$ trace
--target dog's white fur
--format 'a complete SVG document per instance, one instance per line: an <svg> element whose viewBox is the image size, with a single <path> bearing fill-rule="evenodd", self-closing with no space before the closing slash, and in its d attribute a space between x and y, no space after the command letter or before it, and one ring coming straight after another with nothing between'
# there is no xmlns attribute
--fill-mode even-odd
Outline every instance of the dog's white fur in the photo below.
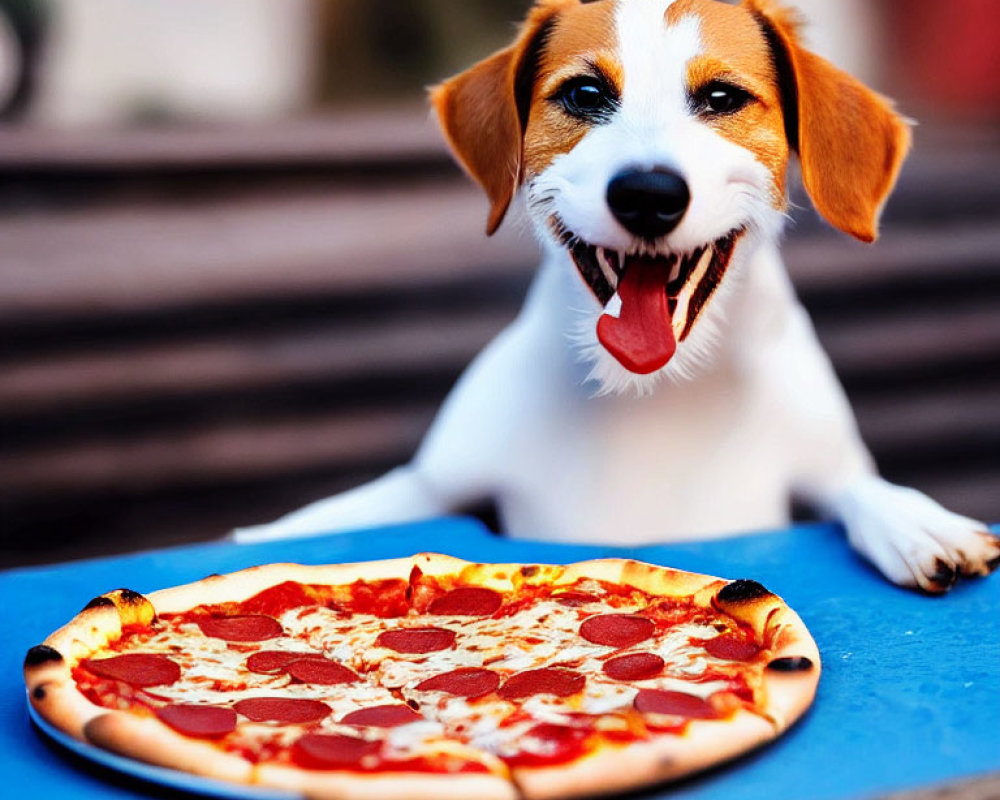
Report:
<svg viewBox="0 0 1000 800"><path fill-rule="evenodd" d="M447 401L413 461L372 484L312 506L268 526L237 533L242 541L269 540L408 521L451 513L487 499L497 501L504 530L512 536L578 542L642 543L711 537L783 526L789 521L789 497L796 496L843 522L853 545L894 582L938 592L947 589L957 574L987 574L1000 549L983 524L954 515L919 493L892 486L877 476L843 391L788 280L776 247L784 217L772 204L772 175L751 153L711 130L690 114L685 93L685 65L702 47L696 18L665 28L664 13L673 0L633 0L619 4L617 27L625 79L621 106L611 123L595 127L577 145L528 182L525 200L544 248L544 260L520 317L473 362ZM596 321L603 312L616 312L616 299L603 310L583 282L565 248L553 239L546 223L554 211L577 237L623 252L635 248L634 238L615 221L604 200L609 180L624 167L674 166L687 177L693 201L681 225L658 247L665 252L686 252L742 226L747 230L720 291L670 364L652 377L630 374L597 342Z"/></svg>

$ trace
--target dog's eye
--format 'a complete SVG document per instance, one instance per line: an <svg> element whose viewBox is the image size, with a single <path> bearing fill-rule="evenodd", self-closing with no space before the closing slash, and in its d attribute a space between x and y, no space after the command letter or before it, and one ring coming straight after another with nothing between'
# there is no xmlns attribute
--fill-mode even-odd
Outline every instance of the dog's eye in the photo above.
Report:
<svg viewBox="0 0 1000 800"><path fill-rule="evenodd" d="M733 114L743 109L754 99L750 93L738 87L719 81L713 81L698 91L693 98L693 104L698 112L710 115L721 116Z"/></svg>
<svg viewBox="0 0 1000 800"><path fill-rule="evenodd" d="M602 81L592 77L581 77L569 81L559 89L554 98L570 115L588 121L600 120L614 110L617 100Z"/></svg>

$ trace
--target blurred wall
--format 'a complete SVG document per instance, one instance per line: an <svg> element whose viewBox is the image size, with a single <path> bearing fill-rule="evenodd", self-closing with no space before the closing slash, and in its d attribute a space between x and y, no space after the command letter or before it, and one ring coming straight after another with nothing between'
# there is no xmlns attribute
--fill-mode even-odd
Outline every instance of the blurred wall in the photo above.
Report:
<svg viewBox="0 0 1000 800"><path fill-rule="evenodd" d="M877 44L885 41L879 10L870 0L798 0L794 4L801 9L806 20L805 37L810 47L816 52L865 82L877 85L884 76L883 61L885 49Z"/></svg>
<svg viewBox="0 0 1000 800"><path fill-rule="evenodd" d="M34 120L48 125L117 124L174 118L260 119L304 111L315 102L362 102L381 97L417 96L423 87L459 69L508 42L530 0L302 0L18 0L44 9L49 20L39 88L33 106ZM878 83L885 72L885 49L876 46L884 34L880 4L862 0L798 0L808 24L805 36L815 50L864 80ZM0 83L10 72L11 37L0 36Z"/></svg>
<svg viewBox="0 0 1000 800"><path fill-rule="evenodd" d="M315 4L309 0L54 0L42 78L33 116L40 122L60 125L128 122L146 118L206 118L251 119L272 117L302 108L312 99L315 73Z"/></svg>

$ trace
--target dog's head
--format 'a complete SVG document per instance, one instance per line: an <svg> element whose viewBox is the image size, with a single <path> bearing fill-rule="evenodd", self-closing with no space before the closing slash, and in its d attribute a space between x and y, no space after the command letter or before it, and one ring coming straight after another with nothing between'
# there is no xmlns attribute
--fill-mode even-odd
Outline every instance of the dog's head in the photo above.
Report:
<svg viewBox="0 0 1000 800"><path fill-rule="evenodd" d="M778 235L786 207L786 173L791 152L799 155L805 187L819 212L835 227L866 242L876 239L879 216L910 144L909 130L887 101L800 45L797 16L774 0L745 0L737 6L714 0L538 0L514 44L433 90L433 101L449 141L464 167L484 188L491 203L487 232L498 229L517 190L524 185L531 216L544 236L568 252L599 307L596 341L632 376L661 374L694 336L713 297L761 238Z"/></svg>

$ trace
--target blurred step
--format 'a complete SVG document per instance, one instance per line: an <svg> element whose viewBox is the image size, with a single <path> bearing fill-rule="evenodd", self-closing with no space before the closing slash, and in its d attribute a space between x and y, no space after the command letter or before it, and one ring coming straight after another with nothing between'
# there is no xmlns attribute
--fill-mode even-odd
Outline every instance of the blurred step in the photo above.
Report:
<svg viewBox="0 0 1000 800"><path fill-rule="evenodd" d="M0 456L0 482L4 494L22 504L39 498L120 492L130 493L155 492L204 484L239 482L317 468L332 469L387 461L402 463L408 458L431 421L437 406L402 406L393 410L274 421L262 426L227 425L224 421L187 431L129 436L128 441L95 440L36 449L29 453Z"/></svg>
<svg viewBox="0 0 1000 800"><path fill-rule="evenodd" d="M200 207L137 208L89 211L52 217L44 215L0 219L0 238L4 243L4 257L0 263L0 327L9 348L11 336L27 346L32 334L63 323L168 314L179 310L261 304L294 300L315 302L316 297L398 291L462 279L474 273L497 274L516 264L525 276L534 268L538 253L529 236L512 224L500 237L485 239L486 202L463 184L415 192L354 192L315 197L305 195L282 199L252 198Z"/></svg>
<svg viewBox="0 0 1000 800"><path fill-rule="evenodd" d="M332 193L328 195L246 199L200 207L133 208L0 219L0 238L5 242L5 256L0 265L0 327L23 339L50 326L121 317L163 314L172 310L310 299L361 292L391 291L485 275L527 278L537 266L538 250L523 222L515 218L492 240L483 235L485 203L475 190L460 183L408 191ZM930 230L890 228L880 244L870 248L831 234L792 237L783 250L793 278L806 296L829 295L833 301L859 291L872 291L883 297L896 284L938 285L940 289L987 280L997 292L1000 228L985 229L970 226Z"/></svg>
<svg viewBox="0 0 1000 800"><path fill-rule="evenodd" d="M933 312L911 312L906 309L895 309L882 315L820 324L817 328L821 341L847 385L860 390L867 386L877 389L896 383L933 383L954 378L956 370L973 378L977 377L976 370L995 365L1000 354L1000 318L995 305L969 300L969 308L957 309L945 307Z"/></svg>
<svg viewBox="0 0 1000 800"><path fill-rule="evenodd" d="M147 403L158 398L183 398L228 393L236 395L318 383L344 383L370 375L410 375L444 370L458 371L513 318L508 311L460 309L451 314L425 315L411 313L377 323L350 325L332 323L237 337L134 346L126 344L112 351L104 349L19 361L7 365L0 374L0 418L64 413L71 409Z"/></svg>
<svg viewBox="0 0 1000 800"><path fill-rule="evenodd" d="M387 397L368 396L352 387L384 381L419 383L422 376L454 377L512 318L516 305L479 312L473 307L422 315L410 314L361 325L312 325L290 330L168 344L122 345L113 350L14 361L0 372L0 423L8 449L54 438L67 439L99 431L112 436L116 428L131 434L145 429L183 427L203 418L242 412L275 419L316 406L351 408L359 403L390 402ZM819 326L820 338L856 401L903 387L914 398L938 387L981 382L980 365L988 365L1000 351L1000 316L987 306L963 310L942 309L933 314L899 313ZM916 440L933 426L915 428Z"/></svg>
<svg viewBox="0 0 1000 800"><path fill-rule="evenodd" d="M926 389L918 393L910 392L867 397L854 403L863 436L870 447L878 452L916 455L912 451L927 448L927 442L933 440L943 443L967 442L971 446L985 446L991 437L1000 437L1000 375L984 376L979 383L969 386L950 387ZM1000 456L999 449L993 455Z"/></svg>
<svg viewBox="0 0 1000 800"><path fill-rule="evenodd" d="M447 154L439 128L421 104L407 108L373 109L260 122L249 125L232 124L151 126L120 129L67 130L36 128L29 125L0 126L0 174L10 175L28 172L57 174L75 170L114 172L142 177L151 170L192 170L225 167L240 171L272 169L284 165L308 165L377 162L392 166L400 160L431 160Z"/></svg>
<svg viewBox="0 0 1000 800"><path fill-rule="evenodd" d="M910 472L902 468L886 472L887 477L900 483L920 489L948 509L980 521L992 524L1000 519L1000 469L995 466L968 470L953 469L949 474L930 475Z"/></svg>

